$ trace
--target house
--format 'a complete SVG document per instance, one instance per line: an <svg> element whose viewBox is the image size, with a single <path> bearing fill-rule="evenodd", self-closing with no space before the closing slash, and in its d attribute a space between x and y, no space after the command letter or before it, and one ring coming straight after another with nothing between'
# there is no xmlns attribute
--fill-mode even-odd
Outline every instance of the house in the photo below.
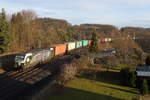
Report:
<svg viewBox="0 0 150 100"><path fill-rule="evenodd" d="M150 77L150 66L140 66L136 68L137 76L142 77Z"/></svg>

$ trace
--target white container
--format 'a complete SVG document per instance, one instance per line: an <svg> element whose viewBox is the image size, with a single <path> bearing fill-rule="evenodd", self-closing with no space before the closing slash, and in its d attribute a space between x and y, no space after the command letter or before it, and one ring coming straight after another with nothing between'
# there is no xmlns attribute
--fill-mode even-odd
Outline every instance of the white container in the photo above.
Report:
<svg viewBox="0 0 150 100"><path fill-rule="evenodd" d="M75 42L71 42L67 43L67 50L69 51L75 49Z"/></svg>

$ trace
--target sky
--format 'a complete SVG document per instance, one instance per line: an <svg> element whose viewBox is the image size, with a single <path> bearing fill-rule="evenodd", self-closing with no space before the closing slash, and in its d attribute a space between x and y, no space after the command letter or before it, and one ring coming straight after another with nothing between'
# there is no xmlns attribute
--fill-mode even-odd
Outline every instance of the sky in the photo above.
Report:
<svg viewBox="0 0 150 100"><path fill-rule="evenodd" d="M26 10L30 9L35 11L38 15L40 17L48 17L53 18L64 19L68 21L70 23L74 25L75 24L89 23L104 24L110 24L114 25L118 27L126 26L145 27L150 27L150 0L0 0L0 8L5 8L7 13L11 14L20 11L24 9Z"/></svg>

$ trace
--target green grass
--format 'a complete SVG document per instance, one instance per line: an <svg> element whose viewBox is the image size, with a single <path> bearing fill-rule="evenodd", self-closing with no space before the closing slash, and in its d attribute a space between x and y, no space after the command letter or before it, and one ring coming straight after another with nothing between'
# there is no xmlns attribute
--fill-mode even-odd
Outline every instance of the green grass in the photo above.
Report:
<svg viewBox="0 0 150 100"><path fill-rule="evenodd" d="M132 88L126 87L119 85L117 85L100 81L94 81L84 78L80 78L78 77L71 81L66 84L66 88L60 93L50 94L48 98L48 100L130 100L134 97L138 97L138 92L137 90Z"/></svg>

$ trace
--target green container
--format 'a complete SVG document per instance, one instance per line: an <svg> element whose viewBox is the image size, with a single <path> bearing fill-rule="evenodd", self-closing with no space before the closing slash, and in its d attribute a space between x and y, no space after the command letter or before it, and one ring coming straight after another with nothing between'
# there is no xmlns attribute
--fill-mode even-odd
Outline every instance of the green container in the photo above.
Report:
<svg viewBox="0 0 150 100"><path fill-rule="evenodd" d="M77 41L76 44L76 48L78 48L82 47L82 41Z"/></svg>
<svg viewBox="0 0 150 100"><path fill-rule="evenodd" d="M83 40L83 46L88 46L88 40Z"/></svg>

